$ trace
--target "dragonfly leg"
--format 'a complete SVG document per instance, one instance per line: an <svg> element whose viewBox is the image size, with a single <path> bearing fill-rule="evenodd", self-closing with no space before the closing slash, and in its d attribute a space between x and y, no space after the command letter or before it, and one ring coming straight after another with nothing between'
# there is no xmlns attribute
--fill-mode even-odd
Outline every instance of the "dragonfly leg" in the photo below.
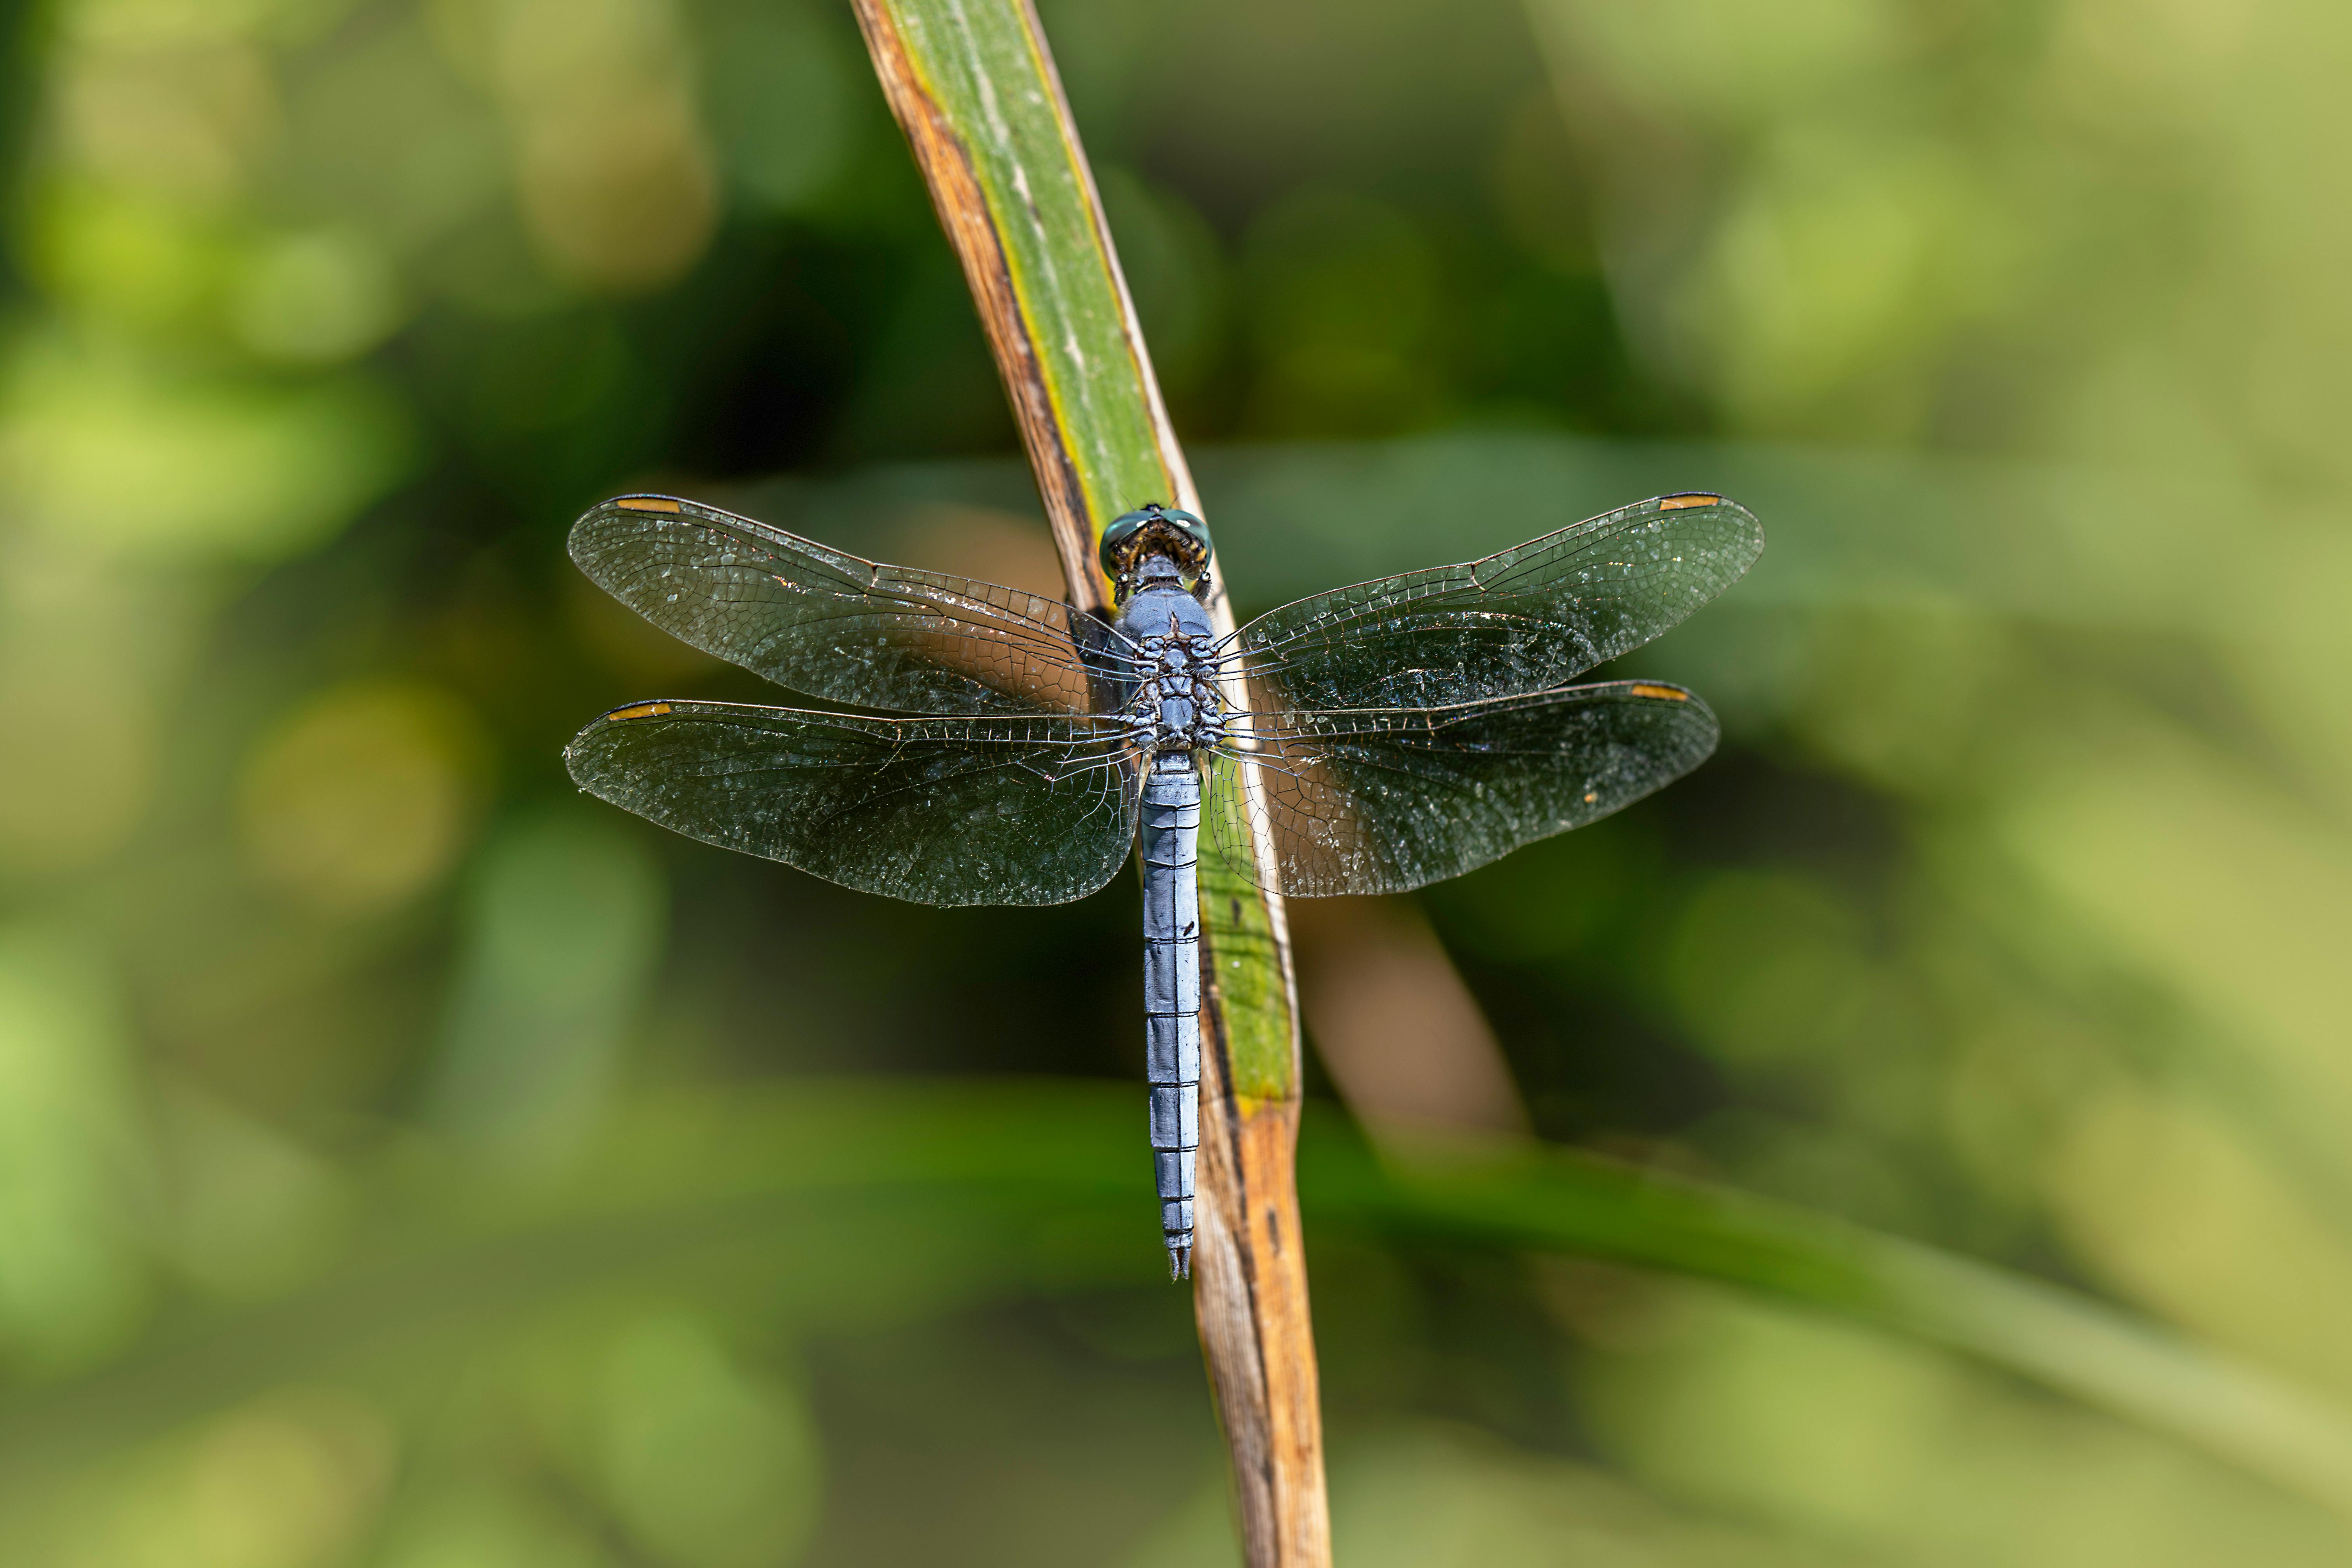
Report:
<svg viewBox="0 0 2352 1568"><path fill-rule="evenodd" d="M1171 1279L1189 1277L1193 1228L1200 1076L1197 841L1201 795L1200 778L1190 756L1180 752L1161 755L1147 781L1142 804L1140 846L1143 865L1146 967L1147 1079L1150 1086L1151 1145Z"/></svg>

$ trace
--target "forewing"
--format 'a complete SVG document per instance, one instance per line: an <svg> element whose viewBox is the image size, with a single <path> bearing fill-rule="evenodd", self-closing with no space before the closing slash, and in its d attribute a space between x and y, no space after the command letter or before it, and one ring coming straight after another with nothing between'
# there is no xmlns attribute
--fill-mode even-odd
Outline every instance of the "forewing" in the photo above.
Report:
<svg viewBox="0 0 2352 1568"><path fill-rule="evenodd" d="M682 640L799 692L855 706L949 714L1084 713L1096 710L1093 684L1105 671L1109 629L1059 602L1000 585L865 561L749 519L673 498L634 496L604 502L582 517L572 531L570 553L588 576L647 619Z"/></svg>
<svg viewBox="0 0 2352 1568"><path fill-rule="evenodd" d="M1269 612L1243 627L1235 638L1254 686L1254 701L1274 710L1434 707L1551 689L1656 637L1738 578L1762 552L1761 526L1743 507L1710 494L1654 499L1592 519L1476 562L1415 572L1325 593Z"/></svg>
<svg viewBox="0 0 2352 1568"><path fill-rule="evenodd" d="M764 707L678 701L643 703L609 712L581 731L564 753L572 778L585 791L695 839L777 860L859 890L933 905L1051 904L1085 896L1109 880L1131 849L1136 836L1138 774L1126 732L1099 720L1063 717L890 720Z"/></svg>
<svg viewBox="0 0 2352 1568"><path fill-rule="evenodd" d="M1386 893L1415 888L1467 872L1530 842L1587 824L1646 795L1696 766L1716 746L1718 725L1704 703L1682 688L1654 682L1615 682L1433 710L1395 709L1287 713L1249 724L1255 752L1231 759L1256 775L1254 788L1229 782L1230 799L1206 813L1220 858L1244 875L1252 875L1254 838L1269 847L1281 891L1292 897ZM1239 769L1226 765L1219 775L1231 782Z"/></svg>

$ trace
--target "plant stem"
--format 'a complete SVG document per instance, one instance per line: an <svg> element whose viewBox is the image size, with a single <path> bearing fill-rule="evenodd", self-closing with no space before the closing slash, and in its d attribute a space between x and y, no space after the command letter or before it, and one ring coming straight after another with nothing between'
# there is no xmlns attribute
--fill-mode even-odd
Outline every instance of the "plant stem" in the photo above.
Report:
<svg viewBox="0 0 2352 1568"><path fill-rule="evenodd" d="M1100 612L1110 601L1095 553L1102 528L1116 515L1155 500L1199 511L1198 496L1165 410L1077 134L1035 14L1025 0L856 0L856 12L889 103L907 134L977 304L1032 461L1075 605ZM1295 987L1281 900L1242 869L1202 860L1202 1100L1194 1261L1196 1318L1233 1461L1240 1530L1249 1568L1320 1568L1330 1562L1318 1387L1295 1176L1300 1079ZM1245 768L1219 766L1205 810L1235 812L1255 781ZM1234 626L1220 572L1208 605L1220 632Z"/></svg>

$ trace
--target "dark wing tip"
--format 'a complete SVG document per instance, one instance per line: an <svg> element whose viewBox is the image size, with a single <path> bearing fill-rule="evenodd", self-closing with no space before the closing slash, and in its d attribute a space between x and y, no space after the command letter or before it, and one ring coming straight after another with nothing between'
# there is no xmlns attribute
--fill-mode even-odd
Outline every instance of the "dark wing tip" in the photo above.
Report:
<svg viewBox="0 0 2352 1568"><path fill-rule="evenodd" d="M1694 691L1678 684L1654 680L1633 680L1611 683L1602 689L1641 706L1676 712L1677 724L1686 729L1697 745L1688 766L1694 767L1713 752L1720 738L1720 721L1710 707Z"/></svg>
<svg viewBox="0 0 2352 1568"><path fill-rule="evenodd" d="M688 720L703 718L722 720L731 717L785 714L794 718L813 717L847 720L852 715L810 714L795 710L776 708L769 705L721 702L688 699L642 700L619 706L600 714L578 733L577 739L624 723L669 716Z"/></svg>
<svg viewBox="0 0 2352 1568"><path fill-rule="evenodd" d="M1686 510L1704 510L1734 523L1748 543L1747 555L1749 563L1761 553L1765 541L1760 521L1747 507L1717 491L1686 491L1661 496L1626 509L1635 514Z"/></svg>
<svg viewBox="0 0 2352 1568"><path fill-rule="evenodd" d="M568 770L576 784L588 788L586 780L582 777L581 769L596 741L618 725L671 715L681 704L667 700L639 701L620 706L601 714L579 731L566 745L562 753Z"/></svg>
<svg viewBox="0 0 2352 1568"><path fill-rule="evenodd" d="M602 500L576 519L568 535L568 554L593 577L592 542L600 525L625 518L691 517L707 515L709 510L698 503L672 496L651 493L632 493Z"/></svg>
<svg viewBox="0 0 2352 1568"><path fill-rule="evenodd" d="M1696 691L1676 682L1649 679L1632 679L1603 682L1580 689L1600 695L1618 696L1685 707L1695 712L1705 713L1712 711Z"/></svg>
<svg viewBox="0 0 2352 1568"><path fill-rule="evenodd" d="M1616 515L1630 521L1647 518L1649 529L1665 527L1677 531L1695 530L1694 540L1704 540L1701 548L1719 575L1699 598L1712 598L1743 577L1762 555L1766 542L1761 522L1748 509L1717 491L1676 492L1635 504ZM1664 520L1668 513L1681 514L1670 524Z"/></svg>

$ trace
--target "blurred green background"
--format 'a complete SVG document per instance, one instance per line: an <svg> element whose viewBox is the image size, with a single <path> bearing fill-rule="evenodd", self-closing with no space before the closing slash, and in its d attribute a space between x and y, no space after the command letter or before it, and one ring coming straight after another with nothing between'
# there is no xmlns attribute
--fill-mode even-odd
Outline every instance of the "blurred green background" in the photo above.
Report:
<svg viewBox="0 0 2352 1568"><path fill-rule="evenodd" d="M1142 1142L1133 879L1053 910L921 910L673 838L572 792L558 751L585 719L629 698L761 694L597 596L562 555L570 519L617 489L677 489L896 560L1050 586L1053 560L971 305L843 6L814 0L64 0L5 7L5 254L0 269L0 1563L106 1568L694 1568L936 1563L1173 1568L1233 1561L1217 1437L1184 1294L1163 1282ZM2352 1403L2350 615L2352 13L2318 0L1061 0L1045 16L1241 608L1502 545L1659 490L1722 488L1759 511L1771 543L1750 579L1622 670L1694 683L1725 717L1723 752L1663 796L1414 900L1297 909L1315 1097L1304 1161L1340 1561L1367 1564L2320 1564L2352 1556L2352 1511L1948 1350L1772 1294L1520 1247L1316 1196L1318 1174L1473 1131L1493 1151L1544 1139L1759 1194L2079 1290L2291 1390L2336 1435Z"/></svg>

